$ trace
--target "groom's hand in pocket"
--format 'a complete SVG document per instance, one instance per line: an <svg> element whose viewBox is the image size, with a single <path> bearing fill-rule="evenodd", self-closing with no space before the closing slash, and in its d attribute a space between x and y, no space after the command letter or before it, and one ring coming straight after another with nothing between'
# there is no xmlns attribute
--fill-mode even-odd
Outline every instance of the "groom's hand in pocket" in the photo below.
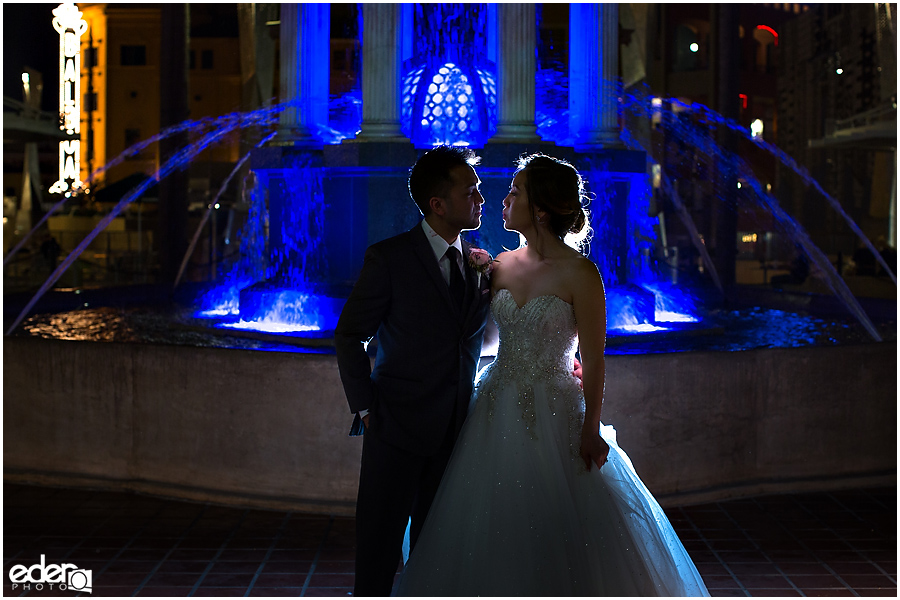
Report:
<svg viewBox="0 0 900 600"><path fill-rule="evenodd" d="M369 429L369 423L371 415L370 414L366 414L366 415L361 417L361 419L364 425L365 429Z"/></svg>

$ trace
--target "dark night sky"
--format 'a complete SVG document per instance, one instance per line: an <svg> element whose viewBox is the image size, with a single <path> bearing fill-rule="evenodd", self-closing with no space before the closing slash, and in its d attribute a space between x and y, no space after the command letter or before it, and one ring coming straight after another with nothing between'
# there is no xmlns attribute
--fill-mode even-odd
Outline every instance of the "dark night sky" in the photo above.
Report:
<svg viewBox="0 0 900 600"><path fill-rule="evenodd" d="M3 2L3 95L18 100L23 100L21 77L22 67L29 66L42 72L44 87L42 98L42 108L55 113L58 109L58 63L59 35L52 26L53 10L60 3L13 3Z"/></svg>

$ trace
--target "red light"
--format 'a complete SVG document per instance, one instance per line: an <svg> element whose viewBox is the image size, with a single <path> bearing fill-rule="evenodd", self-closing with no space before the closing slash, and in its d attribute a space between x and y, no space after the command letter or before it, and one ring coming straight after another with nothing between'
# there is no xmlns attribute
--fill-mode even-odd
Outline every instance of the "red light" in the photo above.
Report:
<svg viewBox="0 0 900 600"><path fill-rule="evenodd" d="M745 94L739 94L739 96L742 102L742 108L746 110L748 103L748 96Z"/></svg>
<svg viewBox="0 0 900 600"><path fill-rule="evenodd" d="M768 26L764 25L758 25L757 28L762 30L767 31L773 35L774 39L774 45L778 47L778 33L772 28Z"/></svg>

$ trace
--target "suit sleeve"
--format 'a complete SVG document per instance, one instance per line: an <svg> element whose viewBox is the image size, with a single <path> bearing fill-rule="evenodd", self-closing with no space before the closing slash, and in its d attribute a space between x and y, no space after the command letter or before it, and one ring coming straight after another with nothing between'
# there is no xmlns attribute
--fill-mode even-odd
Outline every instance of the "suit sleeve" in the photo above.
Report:
<svg viewBox="0 0 900 600"><path fill-rule="evenodd" d="M375 390L371 377L371 363L364 347L376 334L390 307L391 288L386 259L372 248L368 248L361 273L343 309L335 330L334 341L340 375L351 413L372 408L375 395Z"/></svg>

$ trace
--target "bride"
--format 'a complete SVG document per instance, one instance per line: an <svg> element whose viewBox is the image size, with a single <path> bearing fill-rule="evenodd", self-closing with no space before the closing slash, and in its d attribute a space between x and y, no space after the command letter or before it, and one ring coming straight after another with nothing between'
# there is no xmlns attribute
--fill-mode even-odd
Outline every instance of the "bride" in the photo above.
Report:
<svg viewBox="0 0 900 600"><path fill-rule="evenodd" d="M497 358L480 373L467 420L422 531L399 583L398 594L420 596L622 596L708 596L704 583L661 508L635 472L629 458L616 444L614 429L600 422L604 390L605 296L602 280L594 264L567 244L564 238L586 234L587 217L582 207L583 181L569 163L539 154L521 159L503 208L504 227L522 234L527 244L517 250L500 254L493 263L491 311L501 333ZM583 388L572 374L576 348L580 348Z"/></svg>

